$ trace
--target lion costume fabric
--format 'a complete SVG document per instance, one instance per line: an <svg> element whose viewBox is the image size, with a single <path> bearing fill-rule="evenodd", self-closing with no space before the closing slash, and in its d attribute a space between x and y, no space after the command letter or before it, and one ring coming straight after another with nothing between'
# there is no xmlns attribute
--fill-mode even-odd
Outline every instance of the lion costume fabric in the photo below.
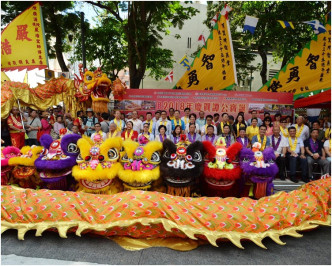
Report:
<svg viewBox="0 0 332 266"><path fill-rule="evenodd" d="M75 134L67 134L61 137L62 138L54 141L50 135L44 134L40 140L41 144L44 148L44 149L40 157L35 161L35 165L39 173L40 177L44 184L45 188L52 189L68 190L73 183L72 177L71 175L73 166L76 164L76 159L79 153L77 142L82 136Z"/></svg>
<svg viewBox="0 0 332 266"><path fill-rule="evenodd" d="M10 158L8 162L9 165L15 167L12 171L12 176L10 179L10 183L17 184L23 188L36 188L41 185L41 181L34 165L35 161L39 156L43 149L43 146L38 146L32 145L34 146L26 146L22 147L20 156Z"/></svg>
<svg viewBox="0 0 332 266"><path fill-rule="evenodd" d="M278 167L275 161L276 160L273 148L269 147L262 152L260 150L260 143L256 142L253 146L252 150L247 148L243 148L240 153L240 163L243 173L243 177L246 185L250 186L249 193L245 188L243 196L253 196L258 199L262 197L267 196L273 194L273 180L278 172Z"/></svg>
<svg viewBox="0 0 332 266"><path fill-rule="evenodd" d="M1 148L1 185L7 185L10 177L11 172L13 168L13 167L8 165L9 159L20 155L20 149L16 148L18 147L11 146L7 146L9 147Z"/></svg>
<svg viewBox="0 0 332 266"><path fill-rule="evenodd" d="M242 145L237 142L233 144L227 148L224 137L220 137L214 146L208 141L203 141L204 149L207 153L208 160L205 163L203 174L201 179L202 183L203 190L203 194L209 196L227 197L228 196L239 196L239 187L238 182L241 177L241 168L236 160L241 149L242 149Z"/></svg>
<svg viewBox="0 0 332 266"><path fill-rule="evenodd" d="M124 181L123 185L125 190L150 190L153 186L156 190L161 189L162 180L160 177L160 172L159 165L161 161L161 153L163 146L161 142L155 141L151 141L146 144L147 145L141 146L138 143L131 140L127 140L123 142L124 151L121 154L120 163L121 161L122 165L120 169L118 175L120 180Z"/></svg>
<svg viewBox="0 0 332 266"><path fill-rule="evenodd" d="M204 163L203 157L204 149L202 142L198 141L191 144L181 135L182 139L175 145L171 140L166 139L163 143L163 148L164 150L162 155L160 167L162 176L167 187L167 193L172 195L188 197L193 195L196 191L199 179L203 171Z"/></svg>
<svg viewBox="0 0 332 266"><path fill-rule="evenodd" d="M100 142L96 143L89 138L84 136L83 138L79 139L77 143L80 153L76 159L77 165L73 167L72 174L75 180L79 182L78 187L78 191L80 191L97 194L114 194L123 190L120 182L116 177L121 166L120 162L118 162L120 155L120 151L122 147L122 141L121 137L110 138L101 143Z"/></svg>

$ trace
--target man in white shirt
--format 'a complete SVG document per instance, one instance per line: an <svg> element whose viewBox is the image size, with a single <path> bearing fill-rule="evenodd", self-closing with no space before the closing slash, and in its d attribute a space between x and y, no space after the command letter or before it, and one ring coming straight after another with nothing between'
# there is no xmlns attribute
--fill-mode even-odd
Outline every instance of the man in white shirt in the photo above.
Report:
<svg viewBox="0 0 332 266"><path fill-rule="evenodd" d="M289 146L287 149L288 153L287 154L287 161L289 162L290 174L290 180L296 183L299 181L296 177L296 170L297 162L299 159L301 166L302 181L307 182L308 182L308 178L307 174L308 170L308 166L307 161L305 156L305 152L303 140L300 138L296 137L296 131L295 127L291 126L288 130L290 136L288 140L289 140Z"/></svg>
<svg viewBox="0 0 332 266"><path fill-rule="evenodd" d="M110 125L111 124L113 123L117 125L117 131L121 133L122 133L123 129L124 130L125 126L125 122L122 120L121 119L121 113L118 109L116 112L115 110L115 117L114 119L110 121Z"/></svg>
<svg viewBox="0 0 332 266"><path fill-rule="evenodd" d="M161 110L161 119L158 121L157 121L155 129L155 136L159 135L159 133L158 129L160 125L162 125L166 126L166 136L170 136L172 130L172 126L170 121L167 118L167 113L164 109L162 112Z"/></svg>
<svg viewBox="0 0 332 266"><path fill-rule="evenodd" d="M251 124L251 122L252 118L257 118L258 122L257 126L259 127L259 126L263 124L262 120L261 119L257 117L257 112L256 110L252 110L251 113L252 116L253 117L247 121L249 127Z"/></svg>
<svg viewBox="0 0 332 266"><path fill-rule="evenodd" d="M304 124L304 120L303 116L298 116L296 120L296 124L291 125L296 128L296 136L297 138L301 138L303 142L309 138L310 136L310 131L308 126Z"/></svg>
<svg viewBox="0 0 332 266"><path fill-rule="evenodd" d="M133 130L138 132L138 134L142 132L143 132L143 124L142 120L138 119L138 115L137 111L133 111L132 114L132 119L127 120L133 122Z"/></svg>
<svg viewBox="0 0 332 266"><path fill-rule="evenodd" d="M106 139L107 134L101 130L101 125L98 121L98 123L95 123L95 132L91 135L91 139L94 140L94 137L98 134L100 134L102 138L103 141L107 140Z"/></svg>
<svg viewBox="0 0 332 266"><path fill-rule="evenodd" d="M158 109L155 113L155 117L152 118L154 119L152 119L154 123L158 122L161 118L161 111L159 110Z"/></svg>
<svg viewBox="0 0 332 266"><path fill-rule="evenodd" d="M154 135L156 123L154 121L153 123L152 114L151 112L147 112L146 114L146 118L147 120L143 122L143 127L144 129L144 125L145 123L149 124L149 132L152 136Z"/></svg>
<svg viewBox="0 0 332 266"><path fill-rule="evenodd" d="M210 124L211 125L213 126L214 130L213 131L214 135L217 135L217 130L216 126L212 125L213 120L213 119L212 115L207 115L206 118L206 123L205 125L201 127L200 132L201 130L201 136L206 135L207 133L207 128Z"/></svg>
<svg viewBox="0 0 332 266"><path fill-rule="evenodd" d="M202 127L205 126L206 122L205 118L205 114L204 111L200 111L199 113L199 117L196 121L196 122L199 126L200 129Z"/></svg>
<svg viewBox="0 0 332 266"><path fill-rule="evenodd" d="M285 180L285 160L287 149L288 146L289 148L288 140L280 134L280 127L274 127L273 130L273 135L270 136L270 142L274 151L276 158L276 162L278 166L279 170L279 177L281 180Z"/></svg>

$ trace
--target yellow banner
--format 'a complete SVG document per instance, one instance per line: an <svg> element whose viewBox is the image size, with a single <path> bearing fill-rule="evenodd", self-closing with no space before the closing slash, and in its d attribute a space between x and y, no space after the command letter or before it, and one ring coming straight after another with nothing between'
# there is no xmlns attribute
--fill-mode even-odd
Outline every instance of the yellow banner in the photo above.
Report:
<svg viewBox="0 0 332 266"><path fill-rule="evenodd" d="M176 89L206 90L220 90L230 88L235 84L237 84L237 80L234 56L229 24L228 19L226 19L225 15L219 15L219 19L208 39L206 43L197 55L189 69L176 84Z"/></svg>
<svg viewBox="0 0 332 266"><path fill-rule="evenodd" d="M43 23L40 4L37 2L14 19L1 33L1 67L2 71L19 70L27 69L30 70L37 68L42 69L47 68L47 54L45 36L43 28Z"/></svg>
<svg viewBox="0 0 332 266"><path fill-rule="evenodd" d="M317 35L294 57L270 80L259 90L262 92L289 92L295 95L318 90L331 88L331 72L330 68L331 64L331 22L329 21L325 26L326 32Z"/></svg>

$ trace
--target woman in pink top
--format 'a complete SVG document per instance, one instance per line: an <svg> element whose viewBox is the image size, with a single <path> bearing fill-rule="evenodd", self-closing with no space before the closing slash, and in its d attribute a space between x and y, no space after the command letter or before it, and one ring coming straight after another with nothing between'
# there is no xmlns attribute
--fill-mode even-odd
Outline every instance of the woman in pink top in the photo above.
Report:
<svg viewBox="0 0 332 266"><path fill-rule="evenodd" d="M53 126L54 131L59 135L59 133L60 129L65 128L64 125L63 121L63 117L60 115L59 115L56 117L56 121Z"/></svg>
<svg viewBox="0 0 332 266"><path fill-rule="evenodd" d="M268 117L265 117L263 121L264 124L267 128L265 135L268 136L274 135L273 134L273 128L272 124L271 117L267 116Z"/></svg>
<svg viewBox="0 0 332 266"><path fill-rule="evenodd" d="M41 133L42 135L45 134L50 134L52 127L52 126L47 119L47 118L49 115L49 113L45 112L43 112L41 116L42 120L41 118L41 125L42 125L41 129Z"/></svg>

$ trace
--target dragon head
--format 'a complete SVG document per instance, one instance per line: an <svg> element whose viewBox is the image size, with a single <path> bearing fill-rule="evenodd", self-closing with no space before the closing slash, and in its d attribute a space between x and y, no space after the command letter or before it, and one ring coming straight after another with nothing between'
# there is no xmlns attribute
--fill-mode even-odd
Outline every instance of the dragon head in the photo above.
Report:
<svg viewBox="0 0 332 266"><path fill-rule="evenodd" d="M163 143L163 151L160 168L162 173L163 178L167 186L167 193L175 195L187 196L191 196L191 187L198 183L198 179L202 173L203 169L204 162L203 157L204 148L202 143L198 141L190 144L185 141L178 142L178 145L175 145L171 140L166 139Z"/></svg>
<svg viewBox="0 0 332 266"><path fill-rule="evenodd" d="M238 178L239 179L241 176L241 169L238 165L236 159L239 153L242 148L241 144L237 142L233 144L227 149L226 144L224 137L220 137L216 142L215 147L208 141L203 141L204 148L207 153L208 160L205 164L203 175L204 177L204 181L207 185L207 189L210 189L214 191L228 190L232 188Z"/></svg>
<svg viewBox="0 0 332 266"><path fill-rule="evenodd" d="M92 193L105 193L110 191L113 180L117 175L121 165L118 161L120 156L120 152L122 145L122 140L120 137L110 138L105 141L101 144L97 144L87 137L83 137L77 141L80 152L76 160L78 165L74 166L72 173L73 177L79 182L79 190Z"/></svg>
<svg viewBox="0 0 332 266"><path fill-rule="evenodd" d="M92 107L95 112L108 112L107 106L108 101L109 102L108 94L112 87L112 83L105 73L102 72L100 68L98 68L93 72L86 69L83 73L83 66L81 63L79 66L80 76L75 75L75 80L74 85L75 83L76 92L75 96L81 101L87 101L90 96L92 100Z"/></svg>
<svg viewBox="0 0 332 266"><path fill-rule="evenodd" d="M44 134L40 140L41 144L44 148L39 158L35 161L35 165L40 174L40 179L46 183L51 183L58 182L64 179L71 174L72 168L76 163L76 158L79 154L79 150L77 145L77 141L82 137L76 134L67 134L57 140L53 140L50 135Z"/></svg>
<svg viewBox="0 0 332 266"><path fill-rule="evenodd" d="M120 163L121 161L123 165L119 172L119 177L124 183L125 189L130 190L134 189L147 190L151 188L152 182L157 180L160 176L160 171L159 167L160 161L160 154L162 150L162 143L157 141L152 141L148 142L145 146L139 146L139 143L128 140L123 142L124 150L121 154Z"/></svg>

